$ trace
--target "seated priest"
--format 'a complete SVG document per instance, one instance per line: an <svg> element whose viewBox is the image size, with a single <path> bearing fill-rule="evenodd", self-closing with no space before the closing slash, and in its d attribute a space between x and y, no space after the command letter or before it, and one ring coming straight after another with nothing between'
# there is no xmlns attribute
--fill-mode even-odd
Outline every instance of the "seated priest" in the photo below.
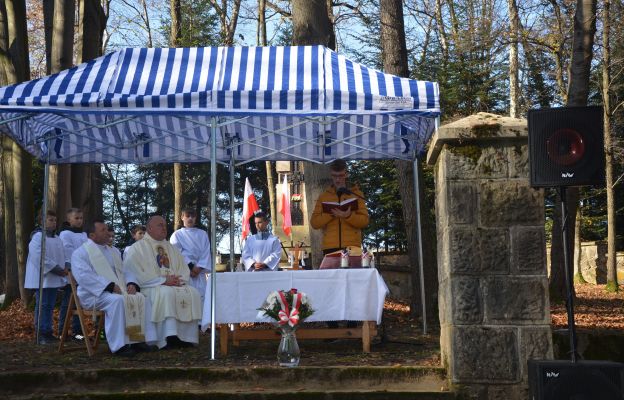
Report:
<svg viewBox="0 0 624 400"><path fill-rule="evenodd" d="M136 284L128 282L124 279L122 260L118 252L112 250L107 244L110 237L107 225L101 220L96 220L86 225L85 232L89 239L73 252L71 258L72 272L78 284L77 292L80 303L84 308L102 310L105 314L105 329L107 341L110 349L115 355L130 356L137 350L147 350L151 348L144 343L155 344L157 339L155 325L150 321L151 307L149 299L139 292L139 288Z"/></svg>
<svg viewBox="0 0 624 400"><path fill-rule="evenodd" d="M156 325L159 347L166 345L170 347L188 347L198 343L198 326L202 317L201 298L197 290L188 284L190 277L189 268L179 250L166 241L167 229L163 216L153 216L147 221L145 238L136 242L128 249L123 263L124 267L124 272L128 281L137 283L141 290L152 303L151 321Z"/></svg>
<svg viewBox="0 0 624 400"><path fill-rule="evenodd" d="M241 257L243 263L246 271L254 272L263 271L272 271L276 270L280 260L281 246L279 239L268 231L268 217L263 211L259 211L254 214L254 224L258 232L249 236L246 240Z"/></svg>

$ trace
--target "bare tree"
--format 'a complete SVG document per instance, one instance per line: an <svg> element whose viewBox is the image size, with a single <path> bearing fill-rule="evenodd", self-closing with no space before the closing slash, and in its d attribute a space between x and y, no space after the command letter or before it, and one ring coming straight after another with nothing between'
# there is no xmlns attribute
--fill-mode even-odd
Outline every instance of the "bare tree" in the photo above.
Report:
<svg viewBox="0 0 624 400"><path fill-rule="evenodd" d="M567 97L567 106L583 106L587 105L589 90L590 69L593 53L594 38L596 30L596 0L577 0L577 6L574 18L574 30L572 56L570 64ZM565 261L563 256L562 227L562 217L560 207L556 207L554 211L551 250L551 265L550 288L551 296L557 299L565 298ZM567 188L567 197L568 214L566 223L568 227L574 227L579 199L579 188ZM567 229L567 237L568 247L573 255L574 243L574 229ZM560 198L557 194L556 204L560 204ZM572 262L568 264L572 268Z"/></svg>
<svg viewBox="0 0 624 400"><path fill-rule="evenodd" d="M515 0L508 0L508 5L510 24L509 67L509 79L510 91L509 96L510 102L509 111L512 118L517 118L519 109L519 88L518 77L519 73L518 58L518 45L519 23L518 8Z"/></svg>
<svg viewBox="0 0 624 400"><path fill-rule="evenodd" d="M34 226L32 209L33 199L31 180L31 157L16 143L5 137L3 140L5 189L5 229L7 221L11 223L11 229L5 231L5 245L8 249L6 263L15 262L15 265L7 266L7 291L13 295L12 286L19 288L19 295L23 301L27 302L27 292L24 288L25 267L29 235ZM26 17L26 5L24 0L6 0L5 5L6 26L1 29L5 29L8 47L5 48L9 58L9 62L5 68L7 83L17 83L30 80L30 72ZM13 199L7 199L11 194Z"/></svg>
<svg viewBox="0 0 624 400"><path fill-rule="evenodd" d="M606 288L608 291L617 292L619 288L617 277L616 242L615 244L616 234L615 227L616 223L614 178L613 165L613 145L611 128L612 124L611 93L611 48L610 44L611 38L610 32L611 26L611 17L610 13L611 5L610 0L603 0L603 16L602 20L603 30L602 34L603 48L602 73L602 88L604 123L604 146L606 158L606 165L605 169L606 181L607 203L607 283Z"/></svg>
<svg viewBox="0 0 624 400"><path fill-rule="evenodd" d="M173 170L174 202L174 230L180 229L181 224L182 194L183 193L182 178L182 163L174 163ZM181 7L180 0L170 0L170 14L171 20L170 43L170 47L178 47L182 36L181 25Z"/></svg>
<svg viewBox="0 0 624 400"><path fill-rule="evenodd" d="M238 22L238 18L240 10L241 0L235 0L231 3L227 0L221 0L221 5L215 0L209 0L220 20L222 40L225 46L232 46L234 43L234 38Z"/></svg>
<svg viewBox="0 0 624 400"><path fill-rule="evenodd" d="M328 45L331 37L333 28L330 24L325 0L292 0L293 45ZM314 207L316 200L328 184L329 176L329 168L324 165L320 165L304 161L303 165L305 180L305 196L306 206L310 214ZM322 231L310 228L311 254L313 265L319 265L323 257L321 249L322 237Z"/></svg>

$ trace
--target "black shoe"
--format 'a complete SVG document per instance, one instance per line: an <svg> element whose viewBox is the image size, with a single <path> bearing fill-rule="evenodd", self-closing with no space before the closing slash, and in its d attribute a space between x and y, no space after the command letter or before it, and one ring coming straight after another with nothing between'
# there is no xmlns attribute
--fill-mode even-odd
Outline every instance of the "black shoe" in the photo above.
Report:
<svg viewBox="0 0 624 400"><path fill-rule="evenodd" d="M138 353L139 352L152 352L157 350L157 348L158 347L149 345L143 342L139 343L136 343L129 345L131 349Z"/></svg>
<svg viewBox="0 0 624 400"><path fill-rule="evenodd" d="M127 357L132 357L136 355L136 351L132 349L129 345L126 345L121 348L112 354L116 355L114 356Z"/></svg>
<svg viewBox="0 0 624 400"><path fill-rule="evenodd" d="M167 344L166 348L168 349L185 348L189 348L194 347L193 343L183 341L176 336L168 336L166 340L167 340Z"/></svg>
<svg viewBox="0 0 624 400"><path fill-rule="evenodd" d="M42 334L39 336L38 343L38 344L42 345L46 345L53 344L57 341L55 339L51 334L45 335L47 334Z"/></svg>

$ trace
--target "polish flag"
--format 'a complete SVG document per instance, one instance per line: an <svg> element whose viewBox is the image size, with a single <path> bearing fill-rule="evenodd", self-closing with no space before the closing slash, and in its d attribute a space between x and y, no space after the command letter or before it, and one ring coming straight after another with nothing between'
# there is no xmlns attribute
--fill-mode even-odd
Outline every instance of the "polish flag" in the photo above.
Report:
<svg viewBox="0 0 624 400"><path fill-rule="evenodd" d="M291 236L291 226L292 228L290 205L290 193L289 186L287 182L287 177L285 174L282 186L279 211L282 215L282 228L284 232L287 236Z"/></svg>
<svg viewBox="0 0 624 400"><path fill-rule="evenodd" d="M248 178L247 177L245 182L244 199L243 207L242 224L242 239L243 241L250 232L250 219L254 212L260 210Z"/></svg>

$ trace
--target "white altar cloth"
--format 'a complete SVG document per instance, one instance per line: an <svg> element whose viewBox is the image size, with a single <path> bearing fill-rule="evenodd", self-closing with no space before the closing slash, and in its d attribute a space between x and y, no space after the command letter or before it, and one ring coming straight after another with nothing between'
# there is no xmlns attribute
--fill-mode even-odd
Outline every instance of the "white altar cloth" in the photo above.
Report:
<svg viewBox="0 0 624 400"><path fill-rule="evenodd" d="M315 312L307 321L324 321L341 320L381 322L385 296L388 294L388 288L378 271L372 267L364 269L346 269L262 272L258 273L236 272L218 273L216 285L216 323L273 322L269 317L258 318L258 309L271 291L295 289L306 293ZM210 325L211 294L210 296L212 273L206 288L202 322L202 329L206 330Z"/></svg>

